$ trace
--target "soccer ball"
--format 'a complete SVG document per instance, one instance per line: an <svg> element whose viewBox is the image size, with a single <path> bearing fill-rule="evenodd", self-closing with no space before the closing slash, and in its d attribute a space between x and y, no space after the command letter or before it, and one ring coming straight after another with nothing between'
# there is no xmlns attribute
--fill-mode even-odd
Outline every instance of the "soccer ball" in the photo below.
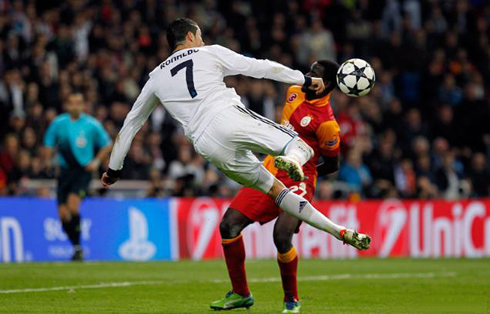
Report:
<svg viewBox="0 0 490 314"><path fill-rule="evenodd" d="M367 95L375 85L375 73L371 65L364 60L356 58L345 61L342 65L341 65L337 73L337 83L341 91L347 95L353 97L358 97Z"/></svg>

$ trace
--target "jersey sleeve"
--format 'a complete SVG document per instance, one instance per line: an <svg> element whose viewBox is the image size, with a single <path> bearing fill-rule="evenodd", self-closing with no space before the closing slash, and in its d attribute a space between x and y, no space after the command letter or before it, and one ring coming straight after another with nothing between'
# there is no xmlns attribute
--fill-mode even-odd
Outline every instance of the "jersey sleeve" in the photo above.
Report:
<svg viewBox="0 0 490 314"><path fill-rule="evenodd" d="M330 120L322 123L319 127L316 132L317 138L319 142L320 149L322 156L330 157L334 157L338 155L340 150L340 128L338 124L335 120Z"/></svg>
<svg viewBox="0 0 490 314"><path fill-rule="evenodd" d="M49 126L45 134L44 139L44 145L51 148L55 147L57 143L57 138L56 140L57 135L57 131L59 123L57 119L55 119Z"/></svg>
<svg viewBox="0 0 490 314"><path fill-rule="evenodd" d="M121 170L123 167L124 160L128 152L134 137L146 121L158 103L158 98L154 93L152 88L153 80L150 78L143 88L140 94L133 105L132 109L128 114L120 131L117 137L110 157L109 168L113 170Z"/></svg>
<svg viewBox="0 0 490 314"><path fill-rule="evenodd" d="M95 124L95 131L96 137L95 142L97 146L97 147L102 148L108 146L111 142L110 138L108 134L101 123L100 122L96 120L94 124Z"/></svg>
<svg viewBox="0 0 490 314"><path fill-rule="evenodd" d="M295 85L288 88L286 95L286 101L283 110L281 118L281 124L284 124L285 122L290 120L292 114L305 99L305 95L304 94L301 90L301 86L299 86Z"/></svg>
<svg viewBox="0 0 490 314"><path fill-rule="evenodd" d="M261 60L244 56L224 47L217 45L212 46L222 68L224 76L236 75L240 74L256 78L265 78L285 83L303 85L305 81L304 75L300 71L291 69L276 62L265 59Z"/></svg>

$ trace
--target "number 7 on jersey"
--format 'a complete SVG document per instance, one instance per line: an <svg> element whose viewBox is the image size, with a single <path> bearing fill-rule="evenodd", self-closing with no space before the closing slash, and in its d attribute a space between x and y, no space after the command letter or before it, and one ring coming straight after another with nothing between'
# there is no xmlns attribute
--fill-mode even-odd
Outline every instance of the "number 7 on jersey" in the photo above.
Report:
<svg viewBox="0 0 490 314"><path fill-rule="evenodd" d="M171 74L173 78L181 69L186 68L186 77L187 87L191 97L194 98L197 96L197 91L195 90L193 76L193 61L192 59L181 63L170 70Z"/></svg>

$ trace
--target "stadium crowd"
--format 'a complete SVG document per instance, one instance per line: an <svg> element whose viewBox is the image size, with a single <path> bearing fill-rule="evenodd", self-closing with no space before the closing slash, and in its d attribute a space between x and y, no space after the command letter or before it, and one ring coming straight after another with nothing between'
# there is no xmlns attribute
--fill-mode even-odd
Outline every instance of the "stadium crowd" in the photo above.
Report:
<svg viewBox="0 0 490 314"><path fill-rule="evenodd" d="M317 198L439 198L452 199L489 196L490 116L490 4L483 0L378 0L304 0L235 1L227 0L182 1L172 0L105 0L101 1L73 0L65 1L1 0L0 5L0 195L24 195L26 182L32 179L54 178L57 161L45 158L41 141L47 126L61 112L67 95L75 91L83 93L87 102L87 111L101 121L108 132L114 138L151 70L170 55L165 36L165 26L176 17L188 16L201 26L206 44L220 44L252 57L272 59L306 73L313 60L330 59L340 63L352 57L362 58L371 63L377 74L377 85L367 97L349 98L337 90L332 94L331 103L341 128L343 162L338 173L318 181ZM182 131L160 106L137 136L125 162L122 179L150 180L152 188L147 193L151 196L231 196L238 187L198 156L184 137ZM242 77L228 77L227 85L235 88L248 108L277 121L280 116L287 86L273 82Z"/></svg>

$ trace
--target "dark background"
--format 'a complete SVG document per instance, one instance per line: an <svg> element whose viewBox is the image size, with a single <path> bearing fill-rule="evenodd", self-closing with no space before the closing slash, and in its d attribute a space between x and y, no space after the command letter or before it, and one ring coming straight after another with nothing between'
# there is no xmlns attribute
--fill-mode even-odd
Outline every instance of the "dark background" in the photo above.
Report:
<svg viewBox="0 0 490 314"><path fill-rule="evenodd" d="M83 91L88 103L88 112L101 121L112 137L116 135L150 71L170 54L165 35L165 26L174 19L185 16L193 19L200 25L206 44L219 44L255 58L268 58L306 72L311 63L319 59L333 59L340 63L353 57L366 59L375 68L377 79L376 86L368 96L356 99L347 97L337 89L330 100L342 131L342 166L337 174L318 180L317 198L459 198L489 196L488 162L490 143L489 81L490 77L490 5L485 1L419 1L415 0L365 1L306 1L284 0L236 1L227 0L191 1L83 1L4 1L0 3L0 195L26 195L29 180L53 178L56 172L56 161L43 159L42 137L51 120L63 110L64 100L71 91ZM123 179L151 180L150 196L186 196L205 195L230 197L238 187L196 154L172 119L160 107L136 137L125 163ZM244 103L254 111L276 120L280 116L287 86L270 81L231 76L226 83L236 88ZM50 192L41 187L35 194L46 197Z"/></svg>

